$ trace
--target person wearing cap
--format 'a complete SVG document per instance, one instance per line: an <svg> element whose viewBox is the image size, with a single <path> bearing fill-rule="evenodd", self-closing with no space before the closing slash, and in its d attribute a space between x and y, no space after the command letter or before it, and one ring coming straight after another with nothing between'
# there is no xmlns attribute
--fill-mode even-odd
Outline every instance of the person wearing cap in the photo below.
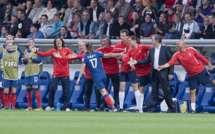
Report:
<svg viewBox="0 0 215 134"><path fill-rule="evenodd" d="M31 24L30 27L31 25L30 30L31 34L28 35L27 38L39 39L43 39L44 37L43 33L40 31L39 32L40 24Z"/></svg>

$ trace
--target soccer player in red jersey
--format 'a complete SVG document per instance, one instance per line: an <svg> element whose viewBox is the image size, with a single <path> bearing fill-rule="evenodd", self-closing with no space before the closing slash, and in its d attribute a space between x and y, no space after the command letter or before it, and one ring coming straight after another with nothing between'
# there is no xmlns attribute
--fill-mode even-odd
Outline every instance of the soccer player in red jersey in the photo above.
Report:
<svg viewBox="0 0 215 134"><path fill-rule="evenodd" d="M145 89L145 85L149 84L150 82L150 73L151 63L147 64L133 65L136 71L136 75L137 74L140 85L139 86L139 96L137 96L135 95L136 98L139 97L139 99L136 99L136 101L137 107L140 113L144 112L143 111L142 107L143 105L144 95ZM127 52L127 56L124 58L119 59L123 62L129 63L128 62L132 57L132 60L145 60L147 57L148 51L153 47L151 46L143 45L136 43L139 42L139 38L138 40L135 36L130 36L128 41L130 45L132 48ZM138 101L140 102L137 102Z"/></svg>
<svg viewBox="0 0 215 134"><path fill-rule="evenodd" d="M138 79L136 73L136 71L132 69L130 65L128 63L124 62L123 61L121 65L120 80L120 88L119 97L120 109L117 111L122 112L123 112L123 108L125 95L125 90L126 82L129 81L130 81L132 86L135 93L135 96L137 96L139 95L138 86ZM121 30L120 33L121 42L119 42L111 52L118 52L122 53L127 54L127 52L131 49L129 43L128 44L129 31L125 29ZM139 102L138 100L137 102Z"/></svg>
<svg viewBox="0 0 215 134"><path fill-rule="evenodd" d="M197 87L198 89L198 81L202 81L200 82L204 85L211 83L214 88L215 86L215 82L206 70L204 65L202 64L205 63L211 69L213 69L213 67L209 61L202 55L197 52L193 47L185 47L185 41L183 40L179 40L176 42L176 46L179 50L175 53L170 61L165 64L161 66L158 66L157 70L159 71L165 68L167 68L171 66L178 60L185 69L188 75L188 80L190 88L191 109L191 113L195 113L196 89ZM200 62L201 61L203 62Z"/></svg>
<svg viewBox="0 0 215 134"><path fill-rule="evenodd" d="M53 67L54 66L53 74L50 86L49 95L48 106L45 110L47 111L54 110L54 96L57 89L58 82L61 81L63 89L63 93L64 107L66 110L66 111L70 111L69 107L70 87L69 68L69 66L68 59L64 59L61 57L65 57L70 54L72 55L73 53L72 51L64 46L64 42L62 38L58 37L56 37L54 41L54 49L52 49L46 52L37 51L36 47L31 50L42 57L47 56L52 56L52 57L54 61Z"/></svg>
<svg viewBox="0 0 215 134"><path fill-rule="evenodd" d="M119 97L119 66L118 62L116 58L102 58L102 60L103 66L107 77L106 86L105 84L105 89L108 89L109 82L110 78L113 84L114 89L114 93L115 107L119 106L118 105ZM115 45L111 45L111 41L109 37L105 35L101 36L100 40L102 47L101 47L94 51L98 51L104 53L104 54L109 53L115 48ZM104 110L104 111L108 111L108 109L107 105L103 100Z"/></svg>

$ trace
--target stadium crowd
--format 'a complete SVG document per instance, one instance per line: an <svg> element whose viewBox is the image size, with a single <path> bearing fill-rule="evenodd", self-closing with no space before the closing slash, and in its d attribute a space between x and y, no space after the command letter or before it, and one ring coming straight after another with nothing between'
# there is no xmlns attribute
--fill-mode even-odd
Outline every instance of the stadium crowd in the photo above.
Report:
<svg viewBox="0 0 215 134"><path fill-rule="evenodd" d="M151 39L153 34L159 34L165 39L215 39L215 0L66 0L18 0L0 0L0 18L1 38L4 38L11 33L16 38L32 38L37 39L61 37L64 39L75 39L79 38L94 39L99 39L100 36L105 35L109 36L112 39L119 39L120 30L125 29L129 29L129 35L133 35L142 39Z"/></svg>

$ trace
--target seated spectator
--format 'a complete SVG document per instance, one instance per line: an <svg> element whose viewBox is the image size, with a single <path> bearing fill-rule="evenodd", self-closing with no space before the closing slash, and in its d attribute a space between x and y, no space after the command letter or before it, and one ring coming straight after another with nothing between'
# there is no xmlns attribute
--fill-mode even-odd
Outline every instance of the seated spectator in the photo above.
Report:
<svg viewBox="0 0 215 134"><path fill-rule="evenodd" d="M40 19L42 15L45 14L48 16L48 21L51 23L49 24L53 24L54 20L54 16L57 12L57 9L55 8L55 4L54 0L48 0L47 3L47 7L43 9L44 10L40 13L39 17Z"/></svg>
<svg viewBox="0 0 215 134"><path fill-rule="evenodd" d="M67 0L67 4L68 8L67 8L65 13L64 20L63 21L66 26L70 26L73 20L73 11L72 13L73 7L73 0Z"/></svg>
<svg viewBox="0 0 215 134"><path fill-rule="evenodd" d="M48 38L50 35L53 39L54 38L59 35L59 33L60 27L65 26L64 22L60 20L60 16L58 13L54 15L54 24L53 22L52 26L51 33L50 31Z"/></svg>
<svg viewBox="0 0 215 134"><path fill-rule="evenodd" d="M213 20L214 14L212 14L214 13L208 15L208 17L211 25L212 23L213 25L214 18Z"/></svg>
<svg viewBox="0 0 215 134"><path fill-rule="evenodd" d="M175 12L174 8L170 7L168 10L168 22L173 22L173 17L175 13Z"/></svg>
<svg viewBox="0 0 215 134"><path fill-rule="evenodd" d="M91 18L94 22L98 22L97 21L101 12L104 12L104 8L99 5L98 0L91 0L90 6L90 10L89 8Z"/></svg>
<svg viewBox="0 0 215 134"><path fill-rule="evenodd" d="M102 35L105 35L112 39L116 38L117 30L115 29L120 28L117 26L119 26L117 21L113 18L113 13L111 11L107 11L105 14L105 19L107 23L107 24L104 30L104 34Z"/></svg>
<svg viewBox="0 0 215 134"><path fill-rule="evenodd" d="M212 8L210 4L210 0L202 0L202 6L198 8L196 8L197 13L196 14L194 18L201 28L202 25L204 28L203 19L203 18L210 14L211 14L211 12Z"/></svg>
<svg viewBox="0 0 215 134"><path fill-rule="evenodd" d="M4 9L2 8L0 8L0 30L2 28L4 17Z"/></svg>
<svg viewBox="0 0 215 134"><path fill-rule="evenodd" d="M80 22L78 28L79 26L79 34L78 34L80 38L84 38L88 39L92 33L92 30L94 26L94 22L90 19L90 14L89 10L84 10L83 13L83 20Z"/></svg>
<svg viewBox="0 0 215 134"><path fill-rule="evenodd" d="M10 24L11 18L11 16L16 15L17 15L17 12L14 8L13 10L13 5L9 0L8 3L6 5L6 9L4 15L4 19L3 23L6 24Z"/></svg>
<svg viewBox="0 0 215 134"><path fill-rule="evenodd" d="M44 37L46 37L50 34L52 27L53 26L49 23L48 19L48 16L45 14L43 14L41 18L40 28L39 31L41 31L43 33Z"/></svg>
<svg viewBox="0 0 215 134"><path fill-rule="evenodd" d="M10 33L10 26L8 25L4 25L3 27L2 25L1 34L0 38L4 38L8 36Z"/></svg>
<svg viewBox="0 0 215 134"><path fill-rule="evenodd" d="M215 4L213 4L213 10L212 8L211 13L215 13Z"/></svg>
<svg viewBox="0 0 215 134"><path fill-rule="evenodd" d="M123 29L127 29L129 32L129 26L127 22L125 22L125 20L123 16L119 16L118 19L118 23L116 27L113 27L114 30L115 28L115 32L113 36L111 37L113 38L120 39L120 31Z"/></svg>
<svg viewBox="0 0 215 134"><path fill-rule="evenodd" d="M106 5L106 7L105 12L109 11L113 13L113 18L118 18L118 8L114 7L116 6L116 1L114 0L107 0Z"/></svg>
<svg viewBox="0 0 215 134"><path fill-rule="evenodd" d="M29 17L29 15L31 11L33 6L32 1L33 0L27 0L26 4L26 8L25 13L26 11L26 17Z"/></svg>
<svg viewBox="0 0 215 134"><path fill-rule="evenodd" d="M141 15L141 12L142 14L143 8L144 8L142 4L142 0L135 0L135 5L131 11L130 12L128 16L128 19L130 23L133 19L132 18L132 13L133 11L137 11L140 19Z"/></svg>
<svg viewBox="0 0 215 134"><path fill-rule="evenodd" d="M142 0L142 5L145 7L148 3L152 3L154 8L156 8L156 0ZM161 1L163 0L158 0ZM162 2L162 4L163 4L163 3Z"/></svg>
<svg viewBox="0 0 215 134"><path fill-rule="evenodd" d="M32 20L32 23L36 23L38 20L40 16L39 16L43 10L44 8L42 5L42 0L34 0L35 4L35 8L32 9L28 17L29 18Z"/></svg>
<svg viewBox="0 0 215 134"><path fill-rule="evenodd" d="M40 24L31 24L30 31L32 33L28 35L27 38L39 39L43 39L44 37L43 33L40 31L39 32Z"/></svg>
<svg viewBox="0 0 215 134"><path fill-rule="evenodd" d="M61 14L60 15L60 19L63 21L65 15L66 7L64 4L61 8L61 11L57 13Z"/></svg>
<svg viewBox="0 0 215 134"><path fill-rule="evenodd" d="M107 23L105 21L105 13L103 12L101 12L99 16L98 21L96 22L92 32L92 36L91 34L90 39L99 39L100 37L101 36L102 36L104 32L104 28L106 27Z"/></svg>
<svg viewBox="0 0 215 134"><path fill-rule="evenodd" d="M193 18L192 13L188 12L186 13L185 14L185 20L186 22L183 27L183 31L182 34L181 39L189 39L191 38L191 34L194 34L199 32L199 24L198 26L197 22L195 22L192 18L192 16Z"/></svg>
<svg viewBox="0 0 215 134"><path fill-rule="evenodd" d="M181 20L184 24L185 22L185 17L184 19L185 13L189 12L193 12L192 11L189 6L185 6L183 5L181 0L180 0L176 2L176 14L179 14L181 16Z"/></svg>
<svg viewBox="0 0 215 134"><path fill-rule="evenodd" d="M130 35L135 35L133 36L139 37L139 30L141 23L140 19L139 18L139 13L137 11L133 11L132 16L133 21L131 21L131 24L130 22L129 27Z"/></svg>
<svg viewBox="0 0 215 134"><path fill-rule="evenodd" d="M81 17L82 17L80 13L78 12L79 13L75 13L74 17L73 21L74 20L70 26L69 26L68 30L70 31L70 36L71 34L72 38L77 38L78 36L79 31L78 33L79 25L80 21L81 23Z"/></svg>
<svg viewBox="0 0 215 134"><path fill-rule="evenodd" d="M15 24L17 20L17 16L11 16L11 23L10 28L14 28L13 27Z"/></svg>
<svg viewBox="0 0 215 134"><path fill-rule="evenodd" d="M73 3L73 11L72 9L73 14L77 13L78 12L82 14L84 10L85 10L87 9L83 6L81 4L80 0L74 0Z"/></svg>
<svg viewBox="0 0 215 134"><path fill-rule="evenodd" d="M142 15L141 13L142 19L144 19L146 15L146 14L150 14L151 17L153 22L156 22L156 14L154 9L152 3L147 3L145 8L143 10ZM145 22L144 21L144 20L141 21Z"/></svg>
<svg viewBox="0 0 215 134"><path fill-rule="evenodd" d="M30 24L32 24L32 20L26 17L25 10L20 10L22 9L18 10L17 15L17 20L15 24L11 29L11 34L15 36L18 30L21 29L22 35L23 39L24 38L28 37L26 36L30 34Z"/></svg>
<svg viewBox="0 0 215 134"><path fill-rule="evenodd" d="M149 37L153 34L155 34L155 30L153 26L154 26L154 22L151 21L151 15L150 14L146 14L145 18L145 22L144 23L140 25L140 30L139 28L140 32L139 30L140 38L143 39L149 39Z"/></svg>
<svg viewBox="0 0 215 134"><path fill-rule="evenodd" d="M68 31L66 26L62 26L60 29L59 37L61 37L63 39L72 39L72 38L69 31Z"/></svg>
<svg viewBox="0 0 215 134"><path fill-rule="evenodd" d="M182 35L183 27L183 22L181 22L181 18L179 14L175 14L173 17L173 26L169 31L169 33L166 33L164 39L180 39L181 35Z"/></svg>
<svg viewBox="0 0 215 134"><path fill-rule="evenodd" d="M172 23L168 22L167 19L167 14L165 13L161 13L159 18L160 24L158 27L156 23L155 25L154 23L155 33L161 35L162 37L163 38L167 32L168 34L169 32L169 31L172 27Z"/></svg>
<svg viewBox="0 0 215 134"><path fill-rule="evenodd" d="M117 1L119 2L118 14L119 12L118 16L122 16L127 20L129 12L131 11L131 5L128 3L124 1L126 0L121 0Z"/></svg>
<svg viewBox="0 0 215 134"><path fill-rule="evenodd" d="M24 38L22 33L24 33L23 30L24 29L19 29L16 34L15 37L16 38Z"/></svg>

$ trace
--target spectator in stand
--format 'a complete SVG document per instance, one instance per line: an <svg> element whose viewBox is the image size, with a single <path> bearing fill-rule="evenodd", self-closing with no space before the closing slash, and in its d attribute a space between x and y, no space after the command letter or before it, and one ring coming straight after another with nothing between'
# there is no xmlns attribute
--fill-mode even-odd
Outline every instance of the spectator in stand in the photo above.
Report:
<svg viewBox="0 0 215 134"><path fill-rule="evenodd" d="M93 27L94 27L94 23L91 19L90 17L90 13L89 10L84 10L83 13L83 20L80 22L78 28L79 26L79 34L78 34L80 38L85 38L87 39L91 36Z"/></svg>
<svg viewBox="0 0 215 134"><path fill-rule="evenodd" d="M199 32L199 26L193 19L192 13L188 12L186 13L185 14L185 20L186 22L183 27L183 31L182 34L181 39L189 39L191 38L191 34L194 34Z"/></svg>
<svg viewBox="0 0 215 134"><path fill-rule="evenodd" d="M147 3L152 3L154 8L156 8L156 0L142 0L142 4L143 3L142 5L145 7ZM163 0L158 0L161 1Z"/></svg>
<svg viewBox="0 0 215 134"><path fill-rule="evenodd" d="M202 6L198 8L196 8L197 13L196 14L194 18L199 25L200 27L204 27L203 18L210 14L211 14L211 12L212 8L210 4L210 0L202 0Z"/></svg>
<svg viewBox="0 0 215 134"><path fill-rule="evenodd" d="M183 25L184 25L182 21L181 23L181 18L179 14L174 14L173 19L173 26L169 31L169 33L166 33L164 39L180 39L180 38L182 34L183 29Z"/></svg>
<svg viewBox="0 0 215 134"><path fill-rule="evenodd" d="M153 34L155 34L155 30L153 26L154 26L155 23L151 21L151 15L150 14L146 14L145 17L145 22L144 23L140 25L140 30L139 28L140 32L139 30L140 38L143 39L149 39L149 37Z"/></svg>
<svg viewBox="0 0 215 134"><path fill-rule="evenodd" d="M133 21L129 24L129 27L130 35L133 35L139 38L139 30L140 26L142 23L139 18L139 13L137 11L133 11L132 16Z"/></svg>
<svg viewBox="0 0 215 134"><path fill-rule="evenodd" d="M17 15L17 12L14 8L13 10L13 5L9 0L8 3L6 5L6 9L4 15L4 19L3 23L6 24L10 24L11 18L11 16L16 15Z"/></svg>
<svg viewBox="0 0 215 134"><path fill-rule="evenodd" d="M69 31L68 31L66 26L62 26L60 29L59 37L61 37L63 39L72 39L72 38Z"/></svg>
<svg viewBox="0 0 215 134"><path fill-rule="evenodd" d="M78 12L82 14L84 10L85 10L87 9L83 6L81 4L80 0L74 0L73 5L73 14L77 13Z"/></svg>
<svg viewBox="0 0 215 134"><path fill-rule="evenodd" d="M143 20L141 21L144 21L144 19L146 15L146 14L150 14L151 17L153 22L156 22L156 14L154 9L152 3L146 3L146 5L144 9L143 10L142 14L141 15Z"/></svg>
<svg viewBox="0 0 215 134"><path fill-rule="evenodd" d="M73 0L67 0L67 5L68 7L65 13L64 20L63 21L66 26L70 26L70 25L73 20L73 15L72 11L73 7Z"/></svg>
<svg viewBox="0 0 215 134"><path fill-rule="evenodd" d="M212 14L208 15L208 17L211 25L212 23L213 25L214 18L213 20L214 14Z"/></svg>
<svg viewBox="0 0 215 134"><path fill-rule="evenodd" d="M31 11L33 6L32 1L33 0L27 0L26 4L26 8L25 13L26 13L26 17L28 17Z"/></svg>
<svg viewBox="0 0 215 134"><path fill-rule="evenodd" d="M8 25L4 25L3 27L2 25L1 34L0 38L6 38L10 33L10 26Z"/></svg>
<svg viewBox="0 0 215 134"><path fill-rule="evenodd" d="M0 8L0 28L1 30L4 18L4 12L5 12L3 8Z"/></svg>
<svg viewBox="0 0 215 134"><path fill-rule="evenodd" d="M144 8L142 4L142 0L135 0L135 5L131 11L130 12L128 16L129 22L133 21L132 15L133 11L137 11L140 19L141 15L141 14Z"/></svg>
<svg viewBox="0 0 215 134"><path fill-rule="evenodd" d="M60 15L60 19L63 21L65 15L66 7L64 4L61 8L61 11L57 13L61 14Z"/></svg>
<svg viewBox="0 0 215 134"><path fill-rule="evenodd" d="M116 30L113 37L112 38L120 39L120 31L123 29L125 29L129 31L129 26L127 22L125 22L125 20L123 16L119 16L118 19L118 23L116 27L112 27Z"/></svg>
<svg viewBox="0 0 215 134"><path fill-rule="evenodd" d="M175 2L178 0L165 0L163 7L159 10L157 11L159 12L168 11L169 8L172 7L174 8L175 6Z"/></svg>
<svg viewBox="0 0 215 134"><path fill-rule="evenodd" d="M53 26L49 23L48 18L49 17L45 14L43 14L41 18L40 28L39 31L41 31L43 34L45 38L50 34L52 27Z"/></svg>
<svg viewBox="0 0 215 134"><path fill-rule="evenodd" d="M90 6L90 0L81 0L81 5L84 5L82 6L86 7Z"/></svg>
<svg viewBox="0 0 215 134"><path fill-rule="evenodd" d="M211 13L215 13L215 4L213 4L213 10L212 8Z"/></svg>
<svg viewBox="0 0 215 134"><path fill-rule="evenodd" d="M11 29L15 24L17 20L17 16L11 16L11 26L10 24L11 28L10 26Z"/></svg>
<svg viewBox="0 0 215 134"><path fill-rule="evenodd" d="M114 0L107 0L106 4L106 8L105 12L109 11L113 13L113 18L118 18L118 8L116 8L116 1Z"/></svg>
<svg viewBox="0 0 215 134"><path fill-rule="evenodd" d="M184 24L185 22L185 16L184 18L185 14L185 13L189 12L193 12L192 11L189 6L185 6L183 5L181 0L180 0L176 2L176 14L179 14L181 16L181 20Z"/></svg>
<svg viewBox="0 0 215 134"><path fill-rule="evenodd" d="M44 10L40 13L39 17L40 19L42 15L45 14L48 16L48 21L51 23L49 24L53 24L54 20L54 15L58 12L56 8L55 9L55 4L54 0L48 0L47 3L47 7L43 9Z"/></svg>
<svg viewBox="0 0 215 134"><path fill-rule="evenodd" d="M124 1L126 0L119 0L119 5L118 12L119 12L118 16L122 16L127 20L129 13L131 10L131 5L128 3Z"/></svg>
<svg viewBox="0 0 215 134"><path fill-rule="evenodd" d="M74 19L72 20L74 20L70 26L69 28L67 27L69 31L70 31L70 35L71 35L73 39L78 37L78 34L79 24L81 21L81 17L82 17L80 13L75 13L74 15Z"/></svg>
<svg viewBox="0 0 215 134"><path fill-rule="evenodd" d="M43 10L44 8L42 5L42 0L36 0L34 1L35 3L35 8L32 9L31 12L28 17L29 18L31 19L33 23L36 23L38 20L40 16L39 16Z"/></svg>
<svg viewBox="0 0 215 134"><path fill-rule="evenodd" d="M59 35L59 33L60 27L65 26L64 22L60 20L60 16L58 13L54 15L54 23L52 24L52 28L50 33L49 36L52 36L50 37L54 38Z"/></svg>
<svg viewBox="0 0 215 134"><path fill-rule="evenodd" d="M156 33L160 35L161 35L162 39L164 37L166 33L169 33L169 31L172 27L172 23L168 22L167 19L167 14L165 13L161 13L159 18L160 24L158 27L157 24L154 24L155 32Z"/></svg>
<svg viewBox="0 0 215 134"><path fill-rule="evenodd" d="M23 32L21 33L23 38L24 38L28 37L26 36L30 34L30 24L32 24L32 20L31 19L26 17L25 14L25 10L20 10L22 9L18 10L17 15L18 20L17 20L15 24L11 29L11 33L12 35L16 35L17 31L20 29L21 29L20 32Z"/></svg>
<svg viewBox="0 0 215 134"><path fill-rule="evenodd" d="M28 35L27 38L39 39L43 39L44 37L43 33L40 31L39 32L40 24L31 24L30 31L32 33Z"/></svg>
<svg viewBox="0 0 215 134"><path fill-rule="evenodd" d="M99 5L98 0L91 0L90 6L90 10L89 8L91 18L94 22L98 22L97 21L101 12L104 12L104 8Z"/></svg>
<svg viewBox="0 0 215 134"><path fill-rule="evenodd" d="M105 35L112 39L116 38L117 30L116 30L118 27L118 23L113 17L113 13L110 11L109 11L105 13L105 19L107 23L107 24L104 30L104 34L102 35Z"/></svg>
<svg viewBox="0 0 215 134"><path fill-rule="evenodd" d="M175 13L175 12L174 8L170 7L168 10L168 22L173 22L173 17Z"/></svg>
<svg viewBox="0 0 215 134"><path fill-rule="evenodd" d="M96 22L92 32L92 36L91 34L90 39L98 39L102 36L104 32L104 28L106 27L107 23L106 21L105 23L105 13L103 12L101 12L99 16L98 21Z"/></svg>

